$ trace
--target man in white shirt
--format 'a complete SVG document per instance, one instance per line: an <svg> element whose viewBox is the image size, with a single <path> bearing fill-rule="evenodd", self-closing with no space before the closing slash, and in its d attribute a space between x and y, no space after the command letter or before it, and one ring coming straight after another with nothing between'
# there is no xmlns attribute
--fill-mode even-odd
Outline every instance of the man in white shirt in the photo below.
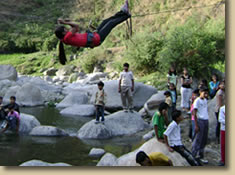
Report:
<svg viewBox="0 0 235 175"><path fill-rule="evenodd" d="M164 137L166 145L167 146L169 151L171 152L175 151L179 153L183 157L186 159L191 166L199 166L201 165L200 162L195 159L192 154L182 143L181 138L180 127L179 123L184 119L181 114L181 111L177 110L176 109L173 113L172 111L172 117L173 121L170 124L164 133Z"/></svg>
<svg viewBox="0 0 235 175"><path fill-rule="evenodd" d="M208 137L208 131L209 119L207 103L207 99L209 90L205 87L203 87L198 91L200 92L200 96L194 101L194 106L193 113L195 117L195 136L192 137L196 137L195 138L192 145L192 153L194 157L200 156L199 157L200 161L205 164L208 163L208 160L205 160L204 157L204 149L207 143Z"/></svg>
<svg viewBox="0 0 235 175"><path fill-rule="evenodd" d="M120 73L119 86L119 93L121 94L121 98L124 111L127 112L128 112L128 108L132 113L133 111L133 94L132 94L134 90L134 79L133 75L131 71L129 71L129 65L130 64L126 63L122 66L124 67L124 71ZM128 100L128 104L127 106L127 102Z"/></svg>

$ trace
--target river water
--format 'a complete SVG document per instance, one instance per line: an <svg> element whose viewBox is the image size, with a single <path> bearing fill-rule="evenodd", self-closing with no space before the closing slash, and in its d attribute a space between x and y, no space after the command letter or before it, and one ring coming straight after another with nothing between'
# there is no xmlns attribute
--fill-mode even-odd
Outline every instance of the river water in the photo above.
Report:
<svg viewBox="0 0 235 175"><path fill-rule="evenodd" d="M105 140L81 140L76 137L76 133L83 124L91 120L92 118L77 117L66 116L62 116L56 108L44 107L36 107L32 108L21 108L22 113L30 114L36 117L40 121L41 125L46 125L55 126L63 129L70 134L70 137L40 137L21 135L8 134L4 134L0 135L0 166L17 166L24 162L34 159L45 161L51 163L64 162L76 166L92 166L96 165L99 160L97 159L91 158L88 156L89 152L93 147L97 147L105 149L105 151L112 153L118 157L124 154L132 151L137 148L143 143L142 139L142 135L143 134L139 133L133 136L118 137L116 138Z"/></svg>

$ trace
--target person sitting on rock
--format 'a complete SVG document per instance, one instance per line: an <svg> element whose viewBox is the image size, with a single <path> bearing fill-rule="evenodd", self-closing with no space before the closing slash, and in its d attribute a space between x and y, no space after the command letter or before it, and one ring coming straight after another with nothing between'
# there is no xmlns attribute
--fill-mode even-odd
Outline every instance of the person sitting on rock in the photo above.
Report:
<svg viewBox="0 0 235 175"><path fill-rule="evenodd" d="M141 151L136 154L136 163L140 164L142 166L173 166L173 164L171 160L169 158L163 154L159 152L154 152L148 155L143 151Z"/></svg>
<svg viewBox="0 0 235 175"><path fill-rule="evenodd" d="M85 33L76 33L79 32L79 28L77 24L73 23L69 20L58 19L58 23L68 25L72 26L71 27L71 31L67 30L64 26L60 26L56 28L55 33L56 37L60 39L59 52L59 57L60 63L64 65L67 61L65 56L63 43L69 45L74 46L79 48L82 47L89 47L91 48L96 47L102 44L105 39L109 34L113 28L114 28L119 24L131 17L131 15L129 12L129 5L128 0L126 0L125 3L119 12L118 12L113 16L109 18L104 20L98 27L95 32L91 32L89 31Z"/></svg>
<svg viewBox="0 0 235 175"><path fill-rule="evenodd" d="M4 107L4 108L7 112L9 108L9 106L13 105L14 106L14 110L18 112L20 115L20 111L19 106L16 102L16 97L15 96L11 96L10 99L10 104L9 104L5 106Z"/></svg>
<svg viewBox="0 0 235 175"><path fill-rule="evenodd" d="M183 120L183 118L181 114L181 111L177 110L175 110L172 114L172 118L173 120L168 127L164 133L165 144L170 152L176 151L177 152L188 161L188 163L192 166L199 166L201 165L199 161L195 159L191 152L182 144L181 138L180 127L179 123Z"/></svg>
<svg viewBox="0 0 235 175"><path fill-rule="evenodd" d="M98 85L98 91L96 93L95 99L96 115L96 120L95 122L96 124L100 122L99 121L100 116L102 117L101 120L102 123L104 123L104 109L106 102L107 96L103 88L104 88L104 84L101 80L97 85Z"/></svg>
<svg viewBox="0 0 235 175"><path fill-rule="evenodd" d="M20 116L18 112L14 110L14 106L12 103L8 108L9 112L7 116L5 121L4 122L1 127L3 129L0 132L0 133L4 133L5 131L9 129L14 132L18 133L19 132Z"/></svg>
<svg viewBox="0 0 235 175"><path fill-rule="evenodd" d="M164 143L164 138L163 134L166 128L166 125L167 127L169 123L168 120L168 111L169 105L164 102L162 102L159 106L158 112L157 110L154 115L152 120L153 122L154 129L156 137L158 141Z"/></svg>
<svg viewBox="0 0 235 175"><path fill-rule="evenodd" d="M3 103L3 97L0 96L0 120L4 120L5 119L6 113L3 107L4 107L2 103Z"/></svg>
<svg viewBox="0 0 235 175"><path fill-rule="evenodd" d="M124 71L120 73L118 92L121 94L121 99L124 111L124 112L128 112L128 108L130 111L131 112L133 112L133 99L134 83L134 79L132 71L129 71L129 65L128 63L124 63L123 66ZM127 102L128 100L128 104L127 106Z"/></svg>

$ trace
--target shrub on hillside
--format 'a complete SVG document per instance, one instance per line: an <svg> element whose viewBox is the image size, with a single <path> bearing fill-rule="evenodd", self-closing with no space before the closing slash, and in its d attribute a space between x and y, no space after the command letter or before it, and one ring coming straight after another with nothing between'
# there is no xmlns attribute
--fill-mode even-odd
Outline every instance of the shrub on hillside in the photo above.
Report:
<svg viewBox="0 0 235 175"><path fill-rule="evenodd" d="M209 76L214 64L225 61L225 32L224 28L225 24L224 20L214 21L216 20L210 20L205 23L197 22L193 17L184 24L184 25L172 27L167 33L165 39L163 47L158 55L160 62L165 70L170 67L171 63L175 65L178 71L182 71L183 67L187 67L191 73L193 75L197 77L205 77Z"/></svg>

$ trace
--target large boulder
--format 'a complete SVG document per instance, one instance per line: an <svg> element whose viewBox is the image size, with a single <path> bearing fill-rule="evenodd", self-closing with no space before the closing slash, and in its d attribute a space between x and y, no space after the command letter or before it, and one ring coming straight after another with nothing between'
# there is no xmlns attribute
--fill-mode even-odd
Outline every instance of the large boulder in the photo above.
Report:
<svg viewBox="0 0 235 175"><path fill-rule="evenodd" d="M8 80L0 80L0 96L4 96L5 94L12 85L12 81Z"/></svg>
<svg viewBox="0 0 235 175"><path fill-rule="evenodd" d="M29 134L29 135L36 136L68 136L68 133L67 133L63 130L56 127L50 126L38 126L34 128L33 128Z"/></svg>
<svg viewBox="0 0 235 175"><path fill-rule="evenodd" d="M61 93L62 89L62 86L58 86L51 84L50 84L46 81L39 77L33 77L29 80L29 84L30 83L37 87L41 90L52 92L57 93Z"/></svg>
<svg viewBox="0 0 235 175"><path fill-rule="evenodd" d="M93 105L73 105L73 106L66 108L59 112L63 115L79 116L82 117L90 117L95 115L95 106Z"/></svg>
<svg viewBox="0 0 235 175"><path fill-rule="evenodd" d="M88 102L88 98L87 93L81 92L71 92L70 94L65 97L63 101L62 101L58 104L57 105L58 108L64 108L72 106L76 104L77 105L83 104L87 104Z"/></svg>
<svg viewBox="0 0 235 175"><path fill-rule="evenodd" d="M35 106L42 105L44 104L44 100L41 93L40 89L35 86L34 85L30 83L27 83L24 85L17 91L16 96L17 101L20 106Z"/></svg>
<svg viewBox="0 0 235 175"><path fill-rule="evenodd" d="M52 163L44 162L40 160L32 160L25 162L19 165L20 166L36 166L34 167L39 166L63 166L61 167L68 166L72 166L70 164L62 163Z"/></svg>
<svg viewBox="0 0 235 175"><path fill-rule="evenodd" d="M112 80L110 81L104 82L105 84L104 89L107 94L107 100L106 109L110 111L116 111L122 109L122 105L121 100L120 93L118 93L118 80ZM135 82L135 89L133 93L134 108L139 109L144 106L145 102L154 94L157 93L157 89L151 86L145 85L143 83ZM93 91L91 101L91 103L94 103L95 97L95 91Z"/></svg>
<svg viewBox="0 0 235 175"><path fill-rule="evenodd" d="M89 156L92 157L98 158L104 155L105 154L105 150L100 148L92 148L90 152L89 151Z"/></svg>
<svg viewBox="0 0 235 175"><path fill-rule="evenodd" d="M143 130L149 127L149 125L144 122L139 113L135 112L131 113L131 112L127 113L123 111L120 111L105 117L105 123L103 124L95 124L95 121L93 120L89 122L82 126L78 132L77 136L81 139L105 139L117 136L130 135L135 134L135 133Z"/></svg>
<svg viewBox="0 0 235 175"><path fill-rule="evenodd" d="M4 104L6 104L10 102L10 97L12 96L16 96L17 91L20 89L20 86L12 86L14 87L10 87L7 91L3 99Z"/></svg>
<svg viewBox="0 0 235 175"><path fill-rule="evenodd" d="M5 79L16 81L17 79L17 72L15 68L13 66L9 65L0 65L0 80L7 80Z"/></svg>
<svg viewBox="0 0 235 175"><path fill-rule="evenodd" d="M151 96L151 98L147 100L148 101L144 104L144 108L140 111L142 115L146 115L150 117L152 117L158 108L161 103L165 101L164 91L157 91L159 92Z"/></svg>
<svg viewBox="0 0 235 175"><path fill-rule="evenodd" d="M165 144L158 142L157 139L154 138L150 140L142 145L141 147L134 151L124 155L120 157L116 160L116 164L117 162L116 166L139 166L136 162L136 155L139 151L143 151L147 153L145 154L149 154L153 152L161 152L172 160L174 166L190 166L186 160L185 158L184 158L178 153L174 151L173 153L169 152ZM115 165L111 165L111 166L115 166ZM107 164L106 166L108 166Z"/></svg>
<svg viewBox="0 0 235 175"><path fill-rule="evenodd" d="M19 132L23 134L29 134L32 129L38 126L40 126L40 123L34 116L22 113L20 115L20 123Z"/></svg>
<svg viewBox="0 0 235 175"><path fill-rule="evenodd" d="M117 160L117 157L110 153L106 153L97 164L96 166L116 166L117 165L117 161L116 163Z"/></svg>

